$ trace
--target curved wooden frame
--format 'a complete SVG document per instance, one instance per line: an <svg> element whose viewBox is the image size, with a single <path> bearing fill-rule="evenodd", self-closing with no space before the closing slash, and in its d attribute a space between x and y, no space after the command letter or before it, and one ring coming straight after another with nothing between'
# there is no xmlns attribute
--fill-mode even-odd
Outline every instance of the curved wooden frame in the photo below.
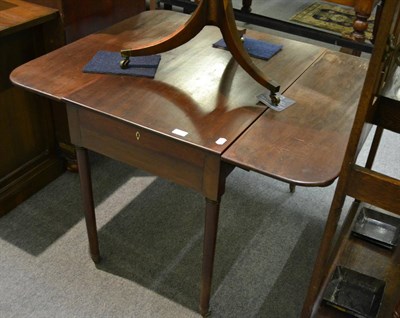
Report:
<svg viewBox="0 0 400 318"><path fill-rule="evenodd" d="M275 104L279 104L279 97L275 94L279 93L280 85L266 76L253 62L244 47L241 39L245 31L237 31L231 0L201 0L197 8L188 21L172 34L158 41L137 48L121 50L121 56L124 58L120 64L123 69L129 65L129 56L142 56L155 54L171 50L184 44L194 37L207 25L213 25L219 27L227 47L235 59L248 74L260 84L270 90L271 94L271 101Z"/></svg>

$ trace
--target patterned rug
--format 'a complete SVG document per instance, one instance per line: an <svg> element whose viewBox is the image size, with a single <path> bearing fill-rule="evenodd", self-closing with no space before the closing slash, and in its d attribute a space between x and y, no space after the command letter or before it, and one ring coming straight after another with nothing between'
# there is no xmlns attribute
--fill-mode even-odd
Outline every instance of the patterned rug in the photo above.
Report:
<svg viewBox="0 0 400 318"><path fill-rule="evenodd" d="M355 18L354 8L347 7L326 3L316 2L294 15L290 20L299 23L308 25L338 33L344 36L348 36L353 30L353 22ZM372 36L373 25L375 17L372 14L368 22L368 29L366 32L366 38L371 40Z"/></svg>

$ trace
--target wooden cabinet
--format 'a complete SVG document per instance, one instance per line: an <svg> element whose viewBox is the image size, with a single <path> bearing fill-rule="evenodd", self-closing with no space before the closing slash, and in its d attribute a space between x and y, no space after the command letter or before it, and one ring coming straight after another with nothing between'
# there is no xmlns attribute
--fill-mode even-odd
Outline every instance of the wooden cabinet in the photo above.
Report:
<svg viewBox="0 0 400 318"><path fill-rule="evenodd" d="M13 86L9 79L10 72L16 67L28 61L49 51L57 40L53 31L57 23L58 15L56 10L35 5L15 0L0 1L0 145L0 215L2 215L17 205L29 196L62 173L63 169L62 161L56 154L56 146L54 128L52 120L52 111L47 100Z"/></svg>
<svg viewBox="0 0 400 318"><path fill-rule="evenodd" d="M15 68L35 58L59 47L145 10L145 0L109 0L93 1L89 0L73 1L51 0L31 0L27 2L19 0L0 0L0 145L0 216L6 213L61 174L65 170L64 166L65 158L73 155L74 150L69 144L69 136L65 105L56 101L50 101L15 87L9 82L9 74Z"/></svg>
<svg viewBox="0 0 400 318"><path fill-rule="evenodd" d="M28 2L44 6L58 10L60 18L59 23L57 26L58 38L58 43L55 43L58 47L70 43L87 35L98 31L122 20L137 14L145 10L146 0L102 0L98 1L86 0L77 1L57 0L27 0ZM71 146L65 105L57 101L51 101L53 108L53 119L56 129L56 137L58 145L62 155L67 160L67 168L76 172L76 162L75 149Z"/></svg>

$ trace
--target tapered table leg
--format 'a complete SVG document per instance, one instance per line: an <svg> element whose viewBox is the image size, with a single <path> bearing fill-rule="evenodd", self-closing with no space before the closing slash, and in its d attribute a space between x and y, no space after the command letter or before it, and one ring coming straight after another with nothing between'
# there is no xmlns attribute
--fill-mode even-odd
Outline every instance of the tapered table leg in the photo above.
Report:
<svg viewBox="0 0 400 318"><path fill-rule="evenodd" d="M90 253L92 260L97 264L100 260L100 256L97 233L95 213L93 197L91 179L90 166L88 158L88 154L86 149L81 147L77 147L76 149L79 171L81 189L87 232L88 236Z"/></svg>
<svg viewBox="0 0 400 318"><path fill-rule="evenodd" d="M201 280L200 303L200 312L203 317L207 316L209 313L209 304L211 291L211 287L213 268L215 252L217 233L218 226L219 206L220 202L210 200L206 198L205 221L203 248L203 256L202 273Z"/></svg>

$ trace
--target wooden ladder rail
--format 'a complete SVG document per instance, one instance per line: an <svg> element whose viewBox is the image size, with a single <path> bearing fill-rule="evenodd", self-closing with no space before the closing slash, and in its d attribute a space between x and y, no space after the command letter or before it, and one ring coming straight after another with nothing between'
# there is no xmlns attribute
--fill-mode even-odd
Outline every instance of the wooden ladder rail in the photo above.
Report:
<svg viewBox="0 0 400 318"><path fill-rule="evenodd" d="M399 27L400 3L396 0L386 0L382 10L381 23L378 27L374 50L370 62L351 133L335 192L329 213L320 247L316 260L310 284L303 308L301 317L314 317L317 312L321 298L323 288L328 279L330 264L336 257L335 253L340 253L340 243L345 239L343 234L339 236L338 245L333 244L338 224L346 196L352 196L357 201L365 201L400 215L400 181L385 175L370 170L379 144L380 137L383 129L389 129L399 133L400 127L400 107L395 108L383 97L377 97L385 84L386 78L394 58L390 53L389 40L395 35L394 42L399 43ZM374 140L374 146L370 153L366 168L356 165L357 154L363 143L365 136L373 124L379 125L376 132L377 136ZM351 213L350 220L346 220L348 226L355 217L355 213Z"/></svg>

